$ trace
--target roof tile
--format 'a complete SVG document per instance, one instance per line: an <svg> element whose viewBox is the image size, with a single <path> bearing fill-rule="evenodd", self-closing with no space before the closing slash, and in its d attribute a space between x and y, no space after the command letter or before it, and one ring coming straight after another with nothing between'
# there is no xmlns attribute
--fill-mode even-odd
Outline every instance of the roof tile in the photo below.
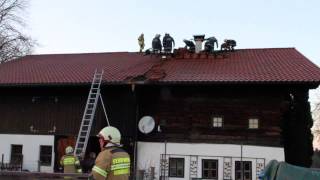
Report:
<svg viewBox="0 0 320 180"><path fill-rule="evenodd" d="M162 60L156 56L144 56L138 53L119 52L111 53L66 54L36 55L29 55L13 61L0 65L0 85L21 85L44 84L87 84L91 82L92 76L95 69L104 69L103 83L117 83L124 84L136 77L145 76L148 82L171 83L276 83L320 83L320 69L300 53L293 48L270 48L268 49L243 49L232 52L228 52L227 58L200 58L194 59L190 58L186 59L170 58L166 60Z"/></svg>

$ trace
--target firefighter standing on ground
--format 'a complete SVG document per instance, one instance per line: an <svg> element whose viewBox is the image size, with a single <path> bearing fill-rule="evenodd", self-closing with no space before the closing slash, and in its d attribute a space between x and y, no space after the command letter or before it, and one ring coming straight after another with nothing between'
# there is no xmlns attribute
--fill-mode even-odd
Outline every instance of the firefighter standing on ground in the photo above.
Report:
<svg viewBox="0 0 320 180"><path fill-rule="evenodd" d="M120 142L121 138L121 134L117 128L111 126L107 126L100 131L98 135L101 151L96 159L95 164L92 170L92 174L95 180L128 180L130 173L130 158L127 152L120 148L121 147Z"/></svg>
<svg viewBox="0 0 320 180"><path fill-rule="evenodd" d="M64 173L81 173L82 171L81 172L80 162L78 158L73 155L73 148L70 146L68 146L65 150L66 155L63 156L60 161L60 165L64 168Z"/></svg>

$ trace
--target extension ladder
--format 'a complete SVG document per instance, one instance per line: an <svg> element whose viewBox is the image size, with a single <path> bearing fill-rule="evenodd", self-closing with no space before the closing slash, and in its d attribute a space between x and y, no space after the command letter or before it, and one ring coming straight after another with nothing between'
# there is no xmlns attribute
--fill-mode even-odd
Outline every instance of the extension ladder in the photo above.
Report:
<svg viewBox="0 0 320 180"><path fill-rule="evenodd" d="M85 155L86 149L90 135L90 133L95 113L99 99L99 96L102 99L100 92L100 87L104 71L103 70L99 71L95 70L95 71L92 82L88 97L81 124L80 129L78 134L75 148L74 153L74 155L81 158ZM105 109L102 101L103 108L105 112ZM106 111L105 114L106 116Z"/></svg>

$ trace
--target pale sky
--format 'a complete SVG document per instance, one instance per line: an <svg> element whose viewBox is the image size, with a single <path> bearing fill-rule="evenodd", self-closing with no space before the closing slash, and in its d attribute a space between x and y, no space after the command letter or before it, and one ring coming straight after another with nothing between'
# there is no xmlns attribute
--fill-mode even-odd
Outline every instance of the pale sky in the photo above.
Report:
<svg viewBox="0 0 320 180"><path fill-rule="evenodd" d="M146 48L151 46L151 41L155 34L163 34L167 32L176 40L176 47L184 46L182 40L191 38L195 34L204 34L208 36L215 36L219 41L219 46L225 38L235 39L239 48L259 48L294 47L320 67L320 0L192 0L163 0L159 1L145 0L30 0L26 18L28 26L27 31L40 45L34 50L34 54L100 52L137 51L139 47L137 41L138 36L143 32L145 34Z"/></svg>

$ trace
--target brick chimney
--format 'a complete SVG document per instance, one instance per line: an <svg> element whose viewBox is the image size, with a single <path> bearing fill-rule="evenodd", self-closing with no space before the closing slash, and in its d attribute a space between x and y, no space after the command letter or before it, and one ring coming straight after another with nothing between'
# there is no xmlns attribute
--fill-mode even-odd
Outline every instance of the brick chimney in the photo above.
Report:
<svg viewBox="0 0 320 180"><path fill-rule="evenodd" d="M195 47L195 52L198 53L202 50L202 42L204 41L205 35L194 35Z"/></svg>

